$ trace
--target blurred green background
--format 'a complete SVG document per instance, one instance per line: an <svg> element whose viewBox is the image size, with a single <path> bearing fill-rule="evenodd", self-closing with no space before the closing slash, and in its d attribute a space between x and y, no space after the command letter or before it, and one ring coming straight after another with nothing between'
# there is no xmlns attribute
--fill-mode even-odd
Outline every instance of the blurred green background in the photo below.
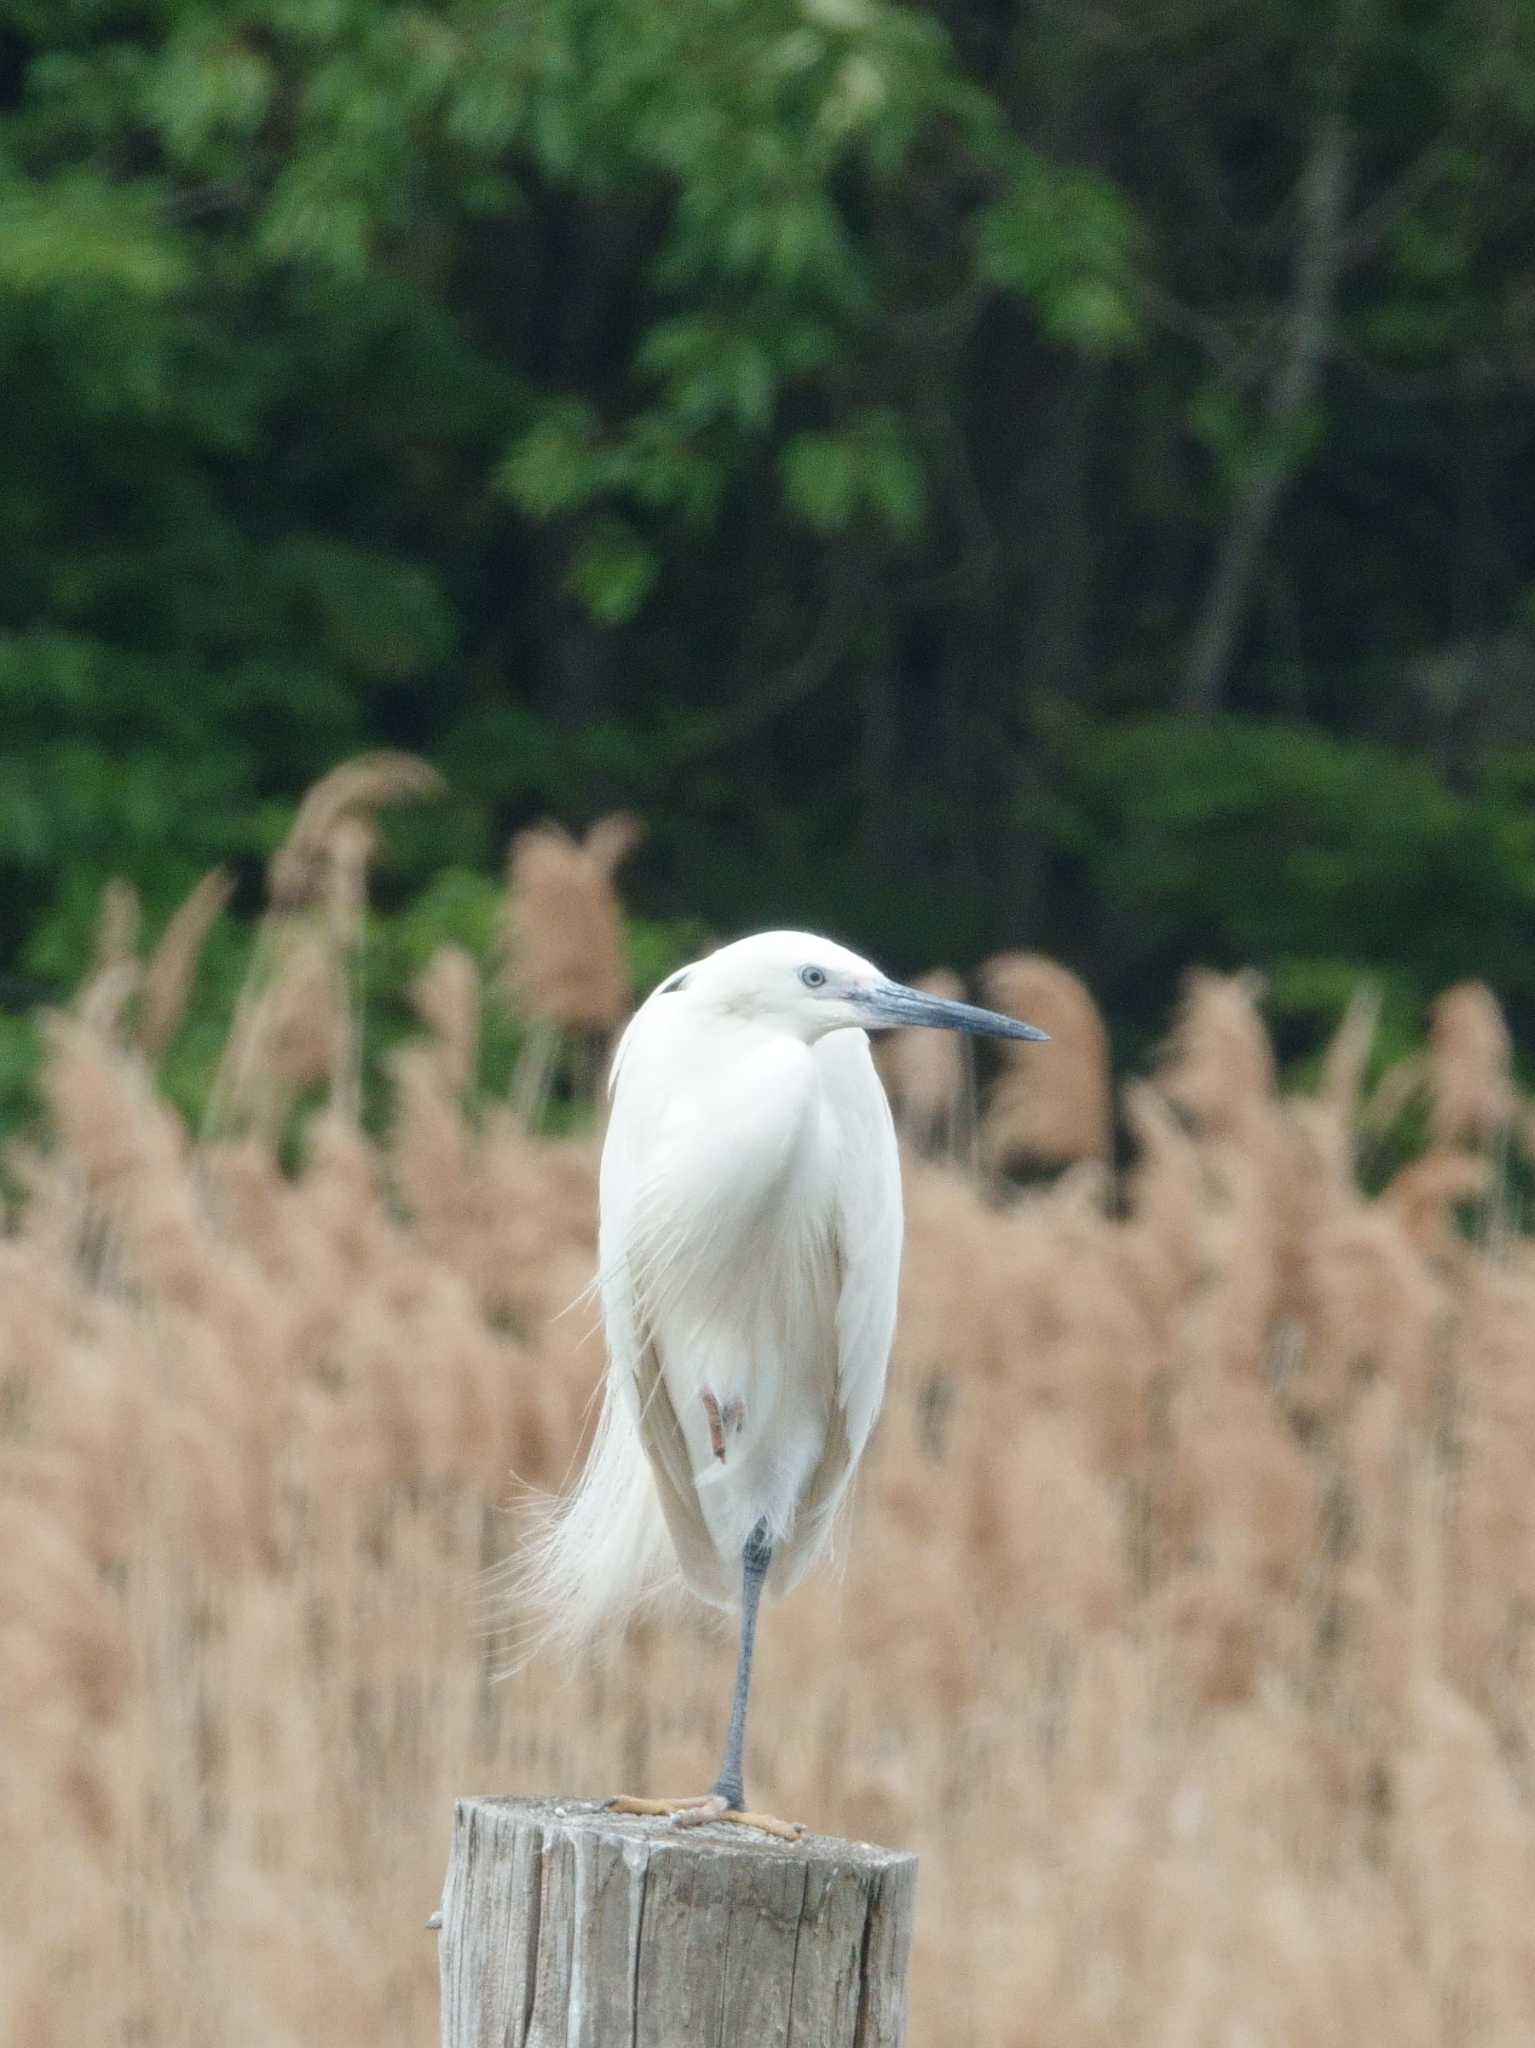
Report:
<svg viewBox="0 0 1535 2048"><path fill-rule="evenodd" d="M79 978L105 879L131 878L153 931L211 863L238 878L186 1032L212 1040L239 977L265 863L307 782L363 747L408 747L440 767L450 795L391 817L371 965L385 997L441 936L486 949L508 833L547 814L578 828L619 805L650 823L625 893L656 929L821 926L905 973L1023 943L1056 953L1089 978L1129 1059L1160 1030L1186 963L1263 967L1284 1052L1304 1055L1364 970L1385 990L1388 1047L1415 1034L1426 994L1460 975L1487 977L1524 1032L1535 1020L1535 7L1526 0L1128 0L902 5L880 0L0 1L0 534L0 1106L15 1114L31 1054L24 1013Z"/></svg>

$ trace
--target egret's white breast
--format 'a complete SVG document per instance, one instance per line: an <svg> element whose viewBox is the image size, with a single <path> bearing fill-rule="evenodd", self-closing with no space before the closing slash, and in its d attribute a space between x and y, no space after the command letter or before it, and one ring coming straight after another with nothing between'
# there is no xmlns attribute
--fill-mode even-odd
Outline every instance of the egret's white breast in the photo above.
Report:
<svg viewBox="0 0 1535 2048"><path fill-rule="evenodd" d="M687 1444L701 1509L722 1555L735 1558L755 1522L766 1517L776 1536L787 1534L802 1487L825 1447L836 1388L838 1274L833 1240L837 1131L825 1097L822 1065L801 1039L745 1021L695 1020L680 1000L669 1015L662 996L637 1016L619 1065L603 1172L603 1271L625 1262L641 1327L653 1344Z"/></svg>

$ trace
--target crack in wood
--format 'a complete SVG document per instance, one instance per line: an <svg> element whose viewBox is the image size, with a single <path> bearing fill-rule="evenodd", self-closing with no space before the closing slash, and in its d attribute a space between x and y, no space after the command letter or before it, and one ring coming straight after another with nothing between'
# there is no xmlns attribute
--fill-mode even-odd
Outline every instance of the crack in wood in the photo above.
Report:
<svg viewBox="0 0 1535 2048"><path fill-rule="evenodd" d="M804 1873L799 1908L795 1925L795 1938L789 1976L789 1987L786 2011L786 2026L783 2048L792 2048L795 2028L794 2008L795 1990L798 1974L801 1938L803 1933L805 1913L809 1892L809 1869L807 1865Z"/></svg>
<svg viewBox="0 0 1535 2048"><path fill-rule="evenodd" d="M644 1937L644 1921L650 1871L650 1857L647 1851L640 1863L638 1874L638 1898L635 1906L633 1948L630 1976L631 2024L630 2048L639 2048L640 1998L639 1993L640 1961Z"/></svg>
<svg viewBox="0 0 1535 2048"><path fill-rule="evenodd" d="M544 1843L541 1830L536 1827L530 1831L531 1838L527 1849L528 1885L524 1979L524 2002L522 2016L522 2041L526 2042L531 2029L539 1981L539 1963L543 1917Z"/></svg>
<svg viewBox="0 0 1535 2048"><path fill-rule="evenodd" d="M852 2034L853 2048L864 2048L866 2038L864 2025L869 1986L869 1960L871 1940L875 1922L875 1910L880 1884L876 1877L869 1887L865 1897L865 1913L859 1948L859 1960L857 1978L857 1997Z"/></svg>

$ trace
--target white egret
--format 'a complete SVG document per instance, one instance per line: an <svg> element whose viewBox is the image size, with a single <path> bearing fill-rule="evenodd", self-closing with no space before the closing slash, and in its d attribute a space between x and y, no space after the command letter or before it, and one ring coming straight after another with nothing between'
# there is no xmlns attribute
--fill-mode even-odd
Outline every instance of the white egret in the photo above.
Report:
<svg viewBox="0 0 1535 2048"><path fill-rule="evenodd" d="M723 1766L710 1793L694 1800L616 1800L621 1810L671 1814L679 1821L734 1819L793 1835L798 1829L746 1810L742 1750L760 1594L789 1590L823 1550L880 1406L894 1325L902 1233L899 1161L890 1112L869 1051L867 1029L916 1025L1037 1041L1046 1035L1021 1021L894 984L863 958L821 937L779 930L736 941L663 981L630 1021L612 1062L611 1113L601 1164L599 1284L610 1361L601 1420L582 1479L535 1546L530 1575L557 1636L579 1641L680 1582L706 1602L741 1609L739 1661Z"/></svg>

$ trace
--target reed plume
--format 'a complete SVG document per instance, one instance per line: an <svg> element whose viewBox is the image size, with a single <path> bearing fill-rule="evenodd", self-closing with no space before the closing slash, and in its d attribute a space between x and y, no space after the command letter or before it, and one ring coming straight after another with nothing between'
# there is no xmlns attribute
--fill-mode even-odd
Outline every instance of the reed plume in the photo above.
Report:
<svg viewBox="0 0 1535 2048"><path fill-rule="evenodd" d="M1029 1160L1057 1165L1080 1159L1108 1159L1112 1153L1113 1101L1107 1029L1082 980L1060 964L1037 954L1013 953L996 956L983 968L982 985L989 1005L1036 1022L1063 1052L1044 1074L1015 1046L1004 1046L1005 1069L988 1093L982 1124L982 1153L994 1169Z"/></svg>
<svg viewBox="0 0 1535 2048"><path fill-rule="evenodd" d="M628 1013L630 998L621 906L614 879L619 866L645 837L642 824L625 813L598 820L581 842L552 821L518 834L509 853L504 911L501 983L513 1008L528 1020L529 1028L513 1087L513 1102L526 1127L536 1124L565 1041L574 1040L584 1093L594 1093L597 1068L611 1038Z"/></svg>
<svg viewBox="0 0 1535 2048"><path fill-rule="evenodd" d="M515 1006L528 1016L575 1032L611 1033L623 1020L630 1002L620 903L613 883L617 869L645 836L638 820L619 814L599 821L581 842L553 822L529 829L515 838L509 860L505 920L507 984Z"/></svg>
<svg viewBox="0 0 1535 2048"><path fill-rule="evenodd" d="M1253 1106L1271 1099L1275 1091L1277 1075L1273 1053L1256 1006L1263 987L1262 978L1248 971L1228 976L1197 969L1186 978L1183 995L1157 1078L1166 1095L1206 1132L1215 1134L1234 1130Z"/></svg>
<svg viewBox="0 0 1535 2048"><path fill-rule="evenodd" d="M1079 986L1030 963L1045 1024L1088 1041L1051 1157L1072 1161L1050 1185L1005 1194L946 1159L909 1161L902 1313L886 1411L868 1456L842 1570L797 1593L765 1644L755 1766L762 1799L832 1830L910 1843L925 1860L910 2023L913 2048L1258 2040L1522 2048L1535 2034L1534 1833L1524 1762L1535 1746L1534 1248L1463 1228L1504 1129L1528 1116L1484 991L1435 1008L1431 1142L1375 1196L1353 1163L1370 1115L1371 1003L1350 1009L1312 1097L1282 1094L1250 978L1193 980L1162 1067L1125 1091L1126 1168L1107 1163L1104 1053ZM498 1687L476 1609L482 1570L519 1541L523 1482L556 1486L579 1455L603 1359L584 1289L595 1257L595 1138L544 1138L476 1083L481 961L444 949L412 992L421 1029L393 1060L393 1114L370 1136L346 1095L350 1001L343 973L365 874L369 777L352 776L303 809L225 1071L243 1113L198 1139L159 1093L147 1054L166 1043L221 885L209 877L150 957L133 1040L120 1027L139 972L126 895L112 900L90 989L47 1024L40 1130L8 1153L0 1270L0 1698L10 1768L0 1775L0 2031L24 2048L83 2040L420 2043L437 2026L430 1940L378 1936L436 1902L450 1798L470 1784L587 1795L691 1780L709 1751L730 1644L688 1624L645 1628L606 1669L529 1668ZM548 921L521 961L551 1028L607 1033L628 1002L611 881L628 829L586 843L538 834L523 895ZM558 910L579 900L596 959L579 979Z"/></svg>
<svg viewBox="0 0 1535 2048"><path fill-rule="evenodd" d="M1495 994L1482 983L1465 981L1445 991L1430 1006L1427 1054L1433 1136L1441 1145L1484 1144L1496 1138L1512 1122L1517 1104L1511 1071L1512 1039Z"/></svg>
<svg viewBox="0 0 1535 2048"><path fill-rule="evenodd" d="M215 868L203 876L169 919L144 969L138 1025L139 1041L151 1058L163 1052L183 1018L200 954L213 925L229 901L233 885L225 870Z"/></svg>
<svg viewBox="0 0 1535 2048"><path fill-rule="evenodd" d="M439 794L444 786L436 770L417 757L400 752L380 751L361 755L339 765L309 790L298 808L287 835L268 867L268 896L274 911L292 911L323 901L333 868L338 864L338 830L365 824L384 806ZM345 834L339 843L340 865L356 860L356 840Z"/></svg>

